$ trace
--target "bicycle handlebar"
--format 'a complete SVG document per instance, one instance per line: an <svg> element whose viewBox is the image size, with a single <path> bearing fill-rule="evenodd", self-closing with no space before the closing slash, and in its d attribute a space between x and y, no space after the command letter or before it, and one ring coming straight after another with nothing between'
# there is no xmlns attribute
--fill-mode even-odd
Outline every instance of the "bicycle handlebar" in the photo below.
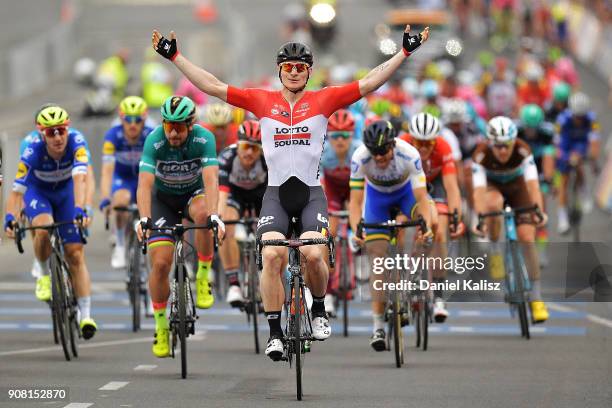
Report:
<svg viewBox="0 0 612 408"><path fill-rule="evenodd" d="M358 225L356 233L357 237L362 237L363 231L364 228L368 228L385 229L392 231L401 228L419 227L421 231L425 232L427 228L426 222L420 214L417 219L402 223L398 223L394 220L389 221L381 223L364 223L362 219Z"/></svg>
<svg viewBox="0 0 612 408"><path fill-rule="evenodd" d="M216 222L211 223L213 224L198 224L187 226L182 225L184 224L178 224L171 226L161 227L143 228L143 239L141 244L142 248L142 252L145 256L147 252L147 240L145 236L146 231L171 231L172 235L177 238L182 238L185 232L190 230L201 229L209 229L213 230L214 250L218 250L218 226Z"/></svg>
<svg viewBox="0 0 612 408"><path fill-rule="evenodd" d="M482 227L484 223L485 218L501 216L506 214L510 214L514 217L521 214L525 213L534 212L539 221L543 220L543 215L539 207L535 204L530 206L524 207L515 208L513 209L508 206L501 210L478 214L478 219L477 230L482 231Z"/></svg>
<svg viewBox="0 0 612 408"><path fill-rule="evenodd" d="M117 212L128 212L132 214L138 214L138 206L132 204L128 206L114 206L112 209ZM110 213L106 211L105 216L105 230L109 231L110 223Z"/></svg>
<svg viewBox="0 0 612 408"><path fill-rule="evenodd" d="M275 239L263 240L259 238L256 241L256 249L257 255L256 262L260 271L263 267L262 254L263 247L268 246L277 246L293 248L298 248L302 246L319 245L327 245L328 249L328 255L330 267L334 268L335 264L334 242L333 239L330 235L328 238L307 238L301 239L297 238L287 239Z"/></svg>
<svg viewBox="0 0 612 408"><path fill-rule="evenodd" d="M28 227L21 227L17 223L14 228L15 232L15 240L19 253L24 253L22 242L25 236L25 232L31 230L52 230L60 227L66 225L75 225L74 221L64 221L45 225ZM80 239L83 244L88 244L84 234L84 227L80 224L76 224Z"/></svg>

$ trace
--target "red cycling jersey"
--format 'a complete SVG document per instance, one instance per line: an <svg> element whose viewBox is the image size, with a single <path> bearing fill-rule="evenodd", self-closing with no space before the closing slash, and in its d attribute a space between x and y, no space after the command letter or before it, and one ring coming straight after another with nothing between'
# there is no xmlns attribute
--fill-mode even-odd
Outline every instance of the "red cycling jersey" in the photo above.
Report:
<svg viewBox="0 0 612 408"><path fill-rule="evenodd" d="M305 91L303 96L292 106L285 100L280 91L271 91L260 89L240 89L229 85L226 102L252 112L260 121L263 150L268 168L268 186L279 186L294 176L309 186L319 186L319 164L323 148L323 144L327 130L328 117L337 110L351 104L361 98L358 81L346 85L327 87L317 91Z"/></svg>
<svg viewBox="0 0 612 408"><path fill-rule="evenodd" d="M435 138L436 142L432 152L427 160L423 160L423 168L428 183L430 183L441 175L456 174L456 169L451 148L449 144L440 136ZM413 140L411 135L404 133L399 137L403 140L413 145L414 145Z"/></svg>
<svg viewBox="0 0 612 408"><path fill-rule="evenodd" d="M238 132L239 126L233 123L229 123L225 128L218 128L211 124L206 122L202 122L201 125L213 133L215 137L216 145L216 150L218 154L224 149L229 146L238 142Z"/></svg>

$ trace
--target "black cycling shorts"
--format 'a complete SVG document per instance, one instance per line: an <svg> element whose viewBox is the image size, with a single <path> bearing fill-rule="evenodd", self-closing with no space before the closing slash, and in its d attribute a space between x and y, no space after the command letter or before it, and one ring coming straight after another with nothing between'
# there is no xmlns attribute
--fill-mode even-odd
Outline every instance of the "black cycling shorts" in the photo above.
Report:
<svg viewBox="0 0 612 408"><path fill-rule="evenodd" d="M151 207L153 227L161 228L165 225L172 226L179 223L184 219L192 221L189 215L189 207L193 199L204 194L202 188L189 193L180 195L168 194L155 190L152 194ZM174 239L170 231L152 231L148 240L149 247L173 244Z"/></svg>
<svg viewBox="0 0 612 408"><path fill-rule="evenodd" d="M293 233L298 236L307 231L315 231L327 236L329 226L328 222L327 201L321 186L307 186L300 181L296 182L297 178L293 177L281 186L268 186L264 196L257 229L258 236L271 231L279 232L288 238ZM291 218L296 218L297 231L290 231Z"/></svg>
<svg viewBox="0 0 612 408"><path fill-rule="evenodd" d="M255 209L255 216L259 216L261 211L263 198L267 188L264 185L263 187L259 187L252 190L237 189L231 188L227 201L227 205L237 210L240 217L242 217L247 209Z"/></svg>

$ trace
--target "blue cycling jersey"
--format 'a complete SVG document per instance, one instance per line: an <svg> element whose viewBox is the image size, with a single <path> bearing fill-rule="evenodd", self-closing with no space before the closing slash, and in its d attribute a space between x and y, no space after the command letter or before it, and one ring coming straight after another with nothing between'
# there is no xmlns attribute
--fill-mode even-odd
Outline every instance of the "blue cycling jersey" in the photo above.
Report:
<svg viewBox="0 0 612 408"><path fill-rule="evenodd" d="M588 143L589 141L598 137L599 126L594 112L590 112L582 118L580 122L575 121L574 116L570 110L566 110L558 116L557 123L558 132L560 139L560 148L563 150L571 149L572 144Z"/></svg>
<svg viewBox="0 0 612 408"><path fill-rule="evenodd" d="M33 130L25 136L22 140L20 144L20 149L19 154L21 156L27 147L32 143L38 141L42 141L41 135L38 130ZM92 163L90 150L88 144L87 140L83 137L87 153L89 164ZM74 132L82 135L79 130L73 128L69 128L69 132Z"/></svg>
<svg viewBox="0 0 612 408"><path fill-rule="evenodd" d="M118 177L122 179L133 179L137 178L139 171L139 164L142 154L146 137L154 130L147 126L144 127L140 136L134 144L130 144L124 135L122 125L117 125L108 130L105 136L103 148L103 162L107 162L115 163L114 170L114 177Z"/></svg>
<svg viewBox="0 0 612 408"><path fill-rule="evenodd" d="M48 153L46 144L40 140L29 143L25 148L18 164L18 169L13 186L13 190L23 193L30 187L34 187L38 190L54 191L62 189L72 182L72 175L77 174L86 174L89 162L86 148L85 139L81 133L74 129L70 129L66 149L63 156L58 160L53 159Z"/></svg>

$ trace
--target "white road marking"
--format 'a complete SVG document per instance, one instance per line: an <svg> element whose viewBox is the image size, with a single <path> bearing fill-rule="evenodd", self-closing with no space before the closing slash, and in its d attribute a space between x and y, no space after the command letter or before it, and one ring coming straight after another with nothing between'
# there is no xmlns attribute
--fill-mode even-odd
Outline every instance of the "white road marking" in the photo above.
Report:
<svg viewBox="0 0 612 408"><path fill-rule="evenodd" d="M69 403L69 404L63 407L64 408L87 408L93 406L91 405L95 405L92 403L88 403L72 402L74 403Z"/></svg>
<svg viewBox="0 0 612 408"><path fill-rule="evenodd" d="M126 386L130 382L112 381L97 389L103 391L113 391L118 390Z"/></svg>
<svg viewBox="0 0 612 408"><path fill-rule="evenodd" d="M100 342L85 344L79 344L79 348L82 349L106 347L118 345L138 343L144 343L152 341L150 336L146 337L121 340ZM39 353L43 352L61 350L61 346L51 346L49 347L45 347L28 349L16 350L4 352L0 352L0 356L6 356L26 354ZM205 332L201 331L198 331L189 338L194 341L202 341L205 337Z"/></svg>
<svg viewBox="0 0 612 408"><path fill-rule="evenodd" d="M156 366L158 365L139 365L134 368L135 371L151 371L158 367Z"/></svg>
<svg viewBox="0 0 612 408"><path fill-rule="evenodd" d="M474 327L466 326L450 326L448 329L449 332L467 333L471 333L475 331Z"/></svg>
<svg viewBox="0 0 612 408"><path fill-rule="evenodd" d="M599 324L608 328L612 328L612 320L607 319L587 312L586 319L593 323ZM574 308L567 306L561 305L557 303L552 303L552 302L547 305L553 310L568 312L578 312L578 310Z"/></svg>

